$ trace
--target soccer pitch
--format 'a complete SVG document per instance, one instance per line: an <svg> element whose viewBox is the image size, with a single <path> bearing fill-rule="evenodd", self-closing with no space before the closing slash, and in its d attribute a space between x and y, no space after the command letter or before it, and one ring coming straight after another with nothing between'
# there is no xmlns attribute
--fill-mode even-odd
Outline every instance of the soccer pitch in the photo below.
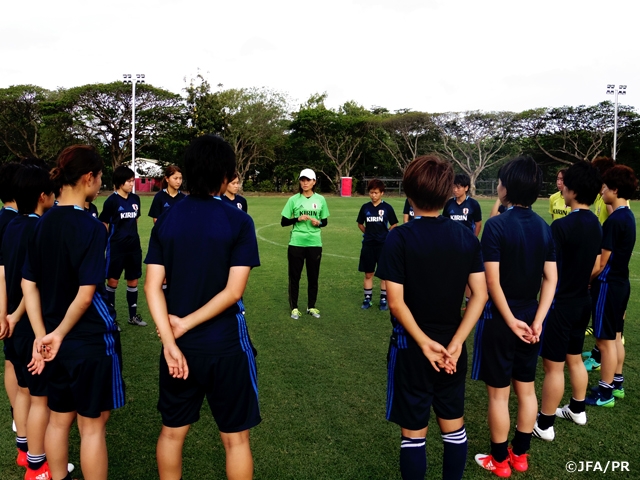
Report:
<svg viewBox="0 0 640 480"><path fill-rule="evenodd" d="M287 246L290 228L280 227L280 214L288 196L247 196L250 214L254 220L259 243L261 266L252 271L244 298L248 328L258 353L257 360L262 423L251 431L256 479L400 479L398 458L400 429L385 420L386 384L386 356L391 329L388 312L361 309L363 275L357 271L362 236L355 221L360 207L369 197L350 198L326 197L331 216L327 227L322 230L323 248L318 303L323 318L315 319L306 314L299 320L290 319L287 295ZM561 419L556 422L554 443L532 439L528 472L512 476L533 479L589 478L594 474L566 473L567 462L594 461L600 462L629 461L629 472L613 473L616 478L640 478L640 463L635 458L640 445L638 391L640 363L638 357L640 298L640 263L635 255L630 264L632 290L625 331L627 354L624 373L626 397L610 409L587 408L588 424L582 427ZM110 479L156 479L155 443L162 424L156 408L158 363L161 346L152 324L142 289L143 278L140 287L139 311L150 326L137 328L126 323L125 281L121 280L117 293L118 320L123 329L122 336L126 406L113 412L107 426ZM183 479L225 479L225 456L218 432L205 401L201 419L193 425L185 443ZM496 478L474 464L474 454L489 452L489 432L486 419L487 397L484 383L467 380L465 423L470 444L465 479ZM15 444L7 398L0 394L0 480L23 479L25 469L15 466ZM427 439L428 479L441 479L442 441L433 414ZM153 221L147 215L153 197L143 196L139 229L145 253ZM76 428L70 442L70 461L78 466L72 478L83 478L79 468L79 441ZM404 197L385 198L401 220ZM534 209L550 223L546 198L534 203ZM306 277L302 275L299 308L306 309ZM480 199L485 221L496 199ZM540 401L543 372L540 360L536 385ZM512 394L512 433L515 428L516 398ZM379 298L379 280L374 280L374 306ZM599 372L589 373L590 385L598 384ZM447 281L447 272L425 272ZM640 217L640 203L632 201L632 210ZM593 337L586 337L585 350L593 346ZM472 336L466 343L471 361ZM105 195L95 201L100 211ZM566 393L563 404L570 400Z"/></svg>

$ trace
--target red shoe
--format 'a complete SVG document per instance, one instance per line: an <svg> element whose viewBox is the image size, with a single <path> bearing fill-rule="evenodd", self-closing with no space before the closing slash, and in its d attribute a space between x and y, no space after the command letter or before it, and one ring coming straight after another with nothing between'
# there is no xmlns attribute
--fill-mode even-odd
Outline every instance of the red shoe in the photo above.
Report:
<svg viewBox="0 0 640 480"><path fill-rule="evenodd" d="M510 477L511 473L511 469L509 465L509 461L510 460L506 459L502 462L496 462L491 455L481 454L476 454L475 459L476 463L483 468L492 472L497 476L502 478L506 478Z"/></svg>
<svg viewBox="0 0 640 480"><path fill-rule="evenodd" d="M17 449L18 453L16 461L17 465L22 467L26 467L28 466L27 453L19 449Z"/></svg>
<svg viewBox="0 0 640 480"><path fill-rule="evenodd" d="M25 475L24 480L50 480L52 479L50 471L46 461L38 470L34 470L27 468L27 471Z"/></svg>
<svg viewBox="0 0 640 480"><path fill-rule="evenodd" d="M522 472L527 471L528 467L528 459L527 461L528 454L524 454L518 455L514 454L511 447L508 448L509 456L509 461L512 467L517 471Z"/></svg>

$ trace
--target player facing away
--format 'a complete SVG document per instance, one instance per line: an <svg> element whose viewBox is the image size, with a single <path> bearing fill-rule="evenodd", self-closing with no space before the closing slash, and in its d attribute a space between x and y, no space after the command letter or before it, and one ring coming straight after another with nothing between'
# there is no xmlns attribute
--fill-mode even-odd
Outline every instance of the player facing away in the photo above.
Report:
<svg viewBox="0 0 640 480"><path fill-rule="evenodd" d="M182 171L178 166L170 165L165 170L162 182L162 188L154 197L149 211L148 216L152 218L154 225L159 217L176 203L185 198L186 195L180 191L183 179Z"/></svg>
<svg viewBox="0 0 640 480"><path fill-rule="evenodd" d="M15 189L13 179L16 172L21 168L20 164L14 162L10 162L0 166L0 196L3 206L0 210L0 247L1 247L6 227L18 214L17 205L15 201ZM5 358L4 381L5 390L11 406L12 418L13 416L13 407L18 388L17 380L11 360L16 357L11 344L3 343L3 351ZM6 287L4 277L4 267L0 265L0 339L4 339L8 333L8 324L6 319L7 313L7 306ZM16 432L15 422L12 431Z"/></svg>
<svg viewBox="0 0 640 480"><path fill-rule="evenodd" d="M471 229L477 238L481 230L482 222L482 215L479 203L474 199L469 196L470 180L469 176L465 174L457 174L454 179L453 192L453 197L448 200L443 209L442 214L453 220L461 223L465 226Z"/></svg>
<svg viewBox="0 0 640 480"><path fill-rule="evenodd" d="M226 471L229 479L252 479L253 463L249 440L249 430L260 422L255 355L243 313L242 297L251 269L260 264L253 220L241 210L219 199L236 168L235 155L230 145L218 136L204 135L192 141L185 155L184 170L191 194L159 218L152 231L146 260L147 268L145 290L151 314L161 337L163 348L160 358L160 395L158 405L163 424L157 445L157 460L161 480L179 480L182 472L182 447L191 424L198 420L205 395L218 428L226 453ZM166 300L161 288L165 277L168 285Z"/></svg>
<svg viewBox="0 0 640 480"><path fill-rule="evenodd" d="M550 196L549 201L549 212L551 215L553 221L567 216L571 211L570 207L565 202L563 195L564 178L567 168L557 171L556 184L558 191Z"/></svg>
<svg viewBox="0 0 640 480"><path fill-rule="evenodd" d="M594 388L586 400L587 405L607 407L614 407L616 398L624 398L623 376L622 372L625 356L625 352L622 337L624 326L624 315L630 295L629 264L636 239L636 227L635 218L628 205L628 201L637 189L638 181L632 169L626 166L617 165L607 171L602 178L603 182L602 197L606 205L612 207L613 211L604 223L601 256L599 268L593 273L591 286L593 326L601 356L601 376L598 388Z"/></svg>
<svg viewBox="0 0 640 480"><path fill-rule="evenodd" d="M358 271L364 272L364 299L361 309L367 309L371 307L374 272L382 251L388 232L397 226L398 220L392 206L382 200L385 190L385 185L380 179L372 179L368 184L367 188L371 201L363 205L360 210L357 219L358 226L363 234L362 246L359 263ZM385 281L381 279L380 288L380 299L379 306L380 310L388 310Z"/></svg>
<svg viewBox="0 0 640 480"><path fill-rule="evenodd" d="M571 212L568 216L560 218L550 225L555 243L558 274L558 283L554 299L544 326L540 355L543 359L545 376L542 391L541 409L533 432L534 436L547 441L553 441L555 437L554 423L556 416L570 420L579 425L586 425L585 399L588 382L588 376L581 357L586 328L591 317L591 300L589 289L591 274L600 264L600 247L602 239L602 231L598 218L588 209L602 188L602 180L597 169L587 162L576 162L564 172L563 200ZM559 408L565 389L564 371L565 361L568 367L571 381L572 396L569 404Z"/></svg>
<svg viewBox="0 0 640 480"><path fill-rule="evenodd" d="M299 193L289 198L281 213L281 226L285 227L293 225L290 235L290 241L288 247L288 267L289 285L288 292L291 317L296 320L302 315L298 307L299 284L303 267L306 262L308 286L308 302L307 313L316 318L320 318L320 311L316 307L320 266L322 251L321 228L327 226L329 211L324 197L315 193L316 177L314 170L307 168L302 170L299 176Z"/></svg>
<svg viewBox="0 0 640 480"><path fill-rule="evenodd" d="M411 162L404 174L403 185L415 212L414 220L390 231L375 275L386 280L392 328L388 358L387 419L401 426L400 467L403 480L423 480L427 467L425 440L432 406L436 415L444 445L443 479L461 479L464 471L467 453L467 437L463 419L467 362L465 341L480 315L488 297L480 244L471 230L439 214L451 191L454 175L450 164L434 156L422 156ZM464 317L460 318L460 305L467 283L472 292ZM446 272L446 275L426 275L425 272Z"/></svg>
<svg viewBox="0 0 640 480"><path fill-rule="evenodd" d="M238 194L240 186L239 180L239 176L238 172L234 172L234 178L227 184L227 188L225 192L221 197L222 200L230 203L236 207L242 210L246 213L248 213L248 208L246 199L242 196Z"/></svg>
<svg viewBox="0 0 640 480"><path fill-rule="evenodd" d="M137 312L138 286L138 280L142 275L142 253L137 225L140 214L140 197L132 192L134 184L134 172L126 166L119 166L114 170L112 178L115 190L105 201L99 219L103 222L109 233L106 255L107 263L106 275L107 283L106 289L109 303L115 307L116 290L123 270L127 284L128 324L142 326L148 325Z"/></svg>
<svg viewBox="0 0 640 480"><path fill-rule="evenodd" d="M504 165L499 171L498 196L508 209L503 214L491 218L486 222L481 243L490 298L476 327L472 378L484 380L488 394L488 417L491 445L490 454L479 454L474 457L479 465L500 477L510 477L512 467L518 471L526 471L528 467L528 453L538 408L534 384L540 337L544 320L552 303L557 280L555 249L550 227L531 208L541 190L542 172L532 157L517 157ZM508 441L510 426L509 401L511 383L518 399L518 409L516 431L509 448Z"/></svg>
<svg viewBox="0 0 640 480"><path fill-rule="evenodd" d="M85 201L93 199L101 184L103 162L93 146L74 145L62 151L52 172L55 191L59 191L58 204L39 219L29 242L23 272L22 287L27 313L35 334L33 372L41 373L43 368L49 370L47 390L50 416L45 436L45 450L52 480L70 480L67 468L69 434L72 423L77 420L80 437L80 459L84 478L88 480L106 480L108 476L108 460L106 438L106 426L111 410L124 406L125 394L121 371L122 365L120 341L113 308L107 303L104 282L106 236L104 227L84 211Z"/></svg>

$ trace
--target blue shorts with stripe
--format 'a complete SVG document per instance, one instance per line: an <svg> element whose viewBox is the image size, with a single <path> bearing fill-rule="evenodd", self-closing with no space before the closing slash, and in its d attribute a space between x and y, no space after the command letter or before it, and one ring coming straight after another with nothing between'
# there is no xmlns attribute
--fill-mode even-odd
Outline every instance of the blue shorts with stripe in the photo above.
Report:
<svg viewBox="0 0 640 480"><path fill-rule="evenodd" d="M512 380L523 382L534 382L539 348L539 344L528 344L522 341L508 326L490 299L485 306L483 315L477 323L475 332L472 375L472 379L484 381L487 385L496 388L508 387ZM517 303L510 302L510 307L514 316L529 325L533 323L538 305L536 300Z"/></svg>
<svg viewBox="0 0 640 480"><path fill-rule="evenodd" d="M630 295L630 286L629 282L614 282L610 281L606 282L594 281L591 286L593 325L594 331L594 335L597 339L608 340L615 340L617 332L623 333L624 328L624 316Z"/></svg>
<svg viewBox="0 0 640 480"><path fill-rule="evenodd" d="M386 419L408 430L420 430L428 426L431 407L438 418L449 420L461 418L464 414L465 383L467 368L467 352L465 344L458 360L456 373L448 374L443 371L437 372L418 346L408 337L401 325L396 325L390 343L388 357L388 377ZM429 335L434 339L446 347L453 335L448 335L448 339Z"/></svg>

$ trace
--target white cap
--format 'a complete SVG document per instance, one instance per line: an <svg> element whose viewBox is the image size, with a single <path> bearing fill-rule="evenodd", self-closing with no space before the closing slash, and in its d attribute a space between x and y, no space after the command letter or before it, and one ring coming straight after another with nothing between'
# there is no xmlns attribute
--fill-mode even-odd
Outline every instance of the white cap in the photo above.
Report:
<svg viewBox="0 0 640 480"><path fill-rule="evenodd" d="M312 169L306 168L300 172L299 178L305 177L310 179L312 180L316 180L316 176L314 171Z"/></svg>

